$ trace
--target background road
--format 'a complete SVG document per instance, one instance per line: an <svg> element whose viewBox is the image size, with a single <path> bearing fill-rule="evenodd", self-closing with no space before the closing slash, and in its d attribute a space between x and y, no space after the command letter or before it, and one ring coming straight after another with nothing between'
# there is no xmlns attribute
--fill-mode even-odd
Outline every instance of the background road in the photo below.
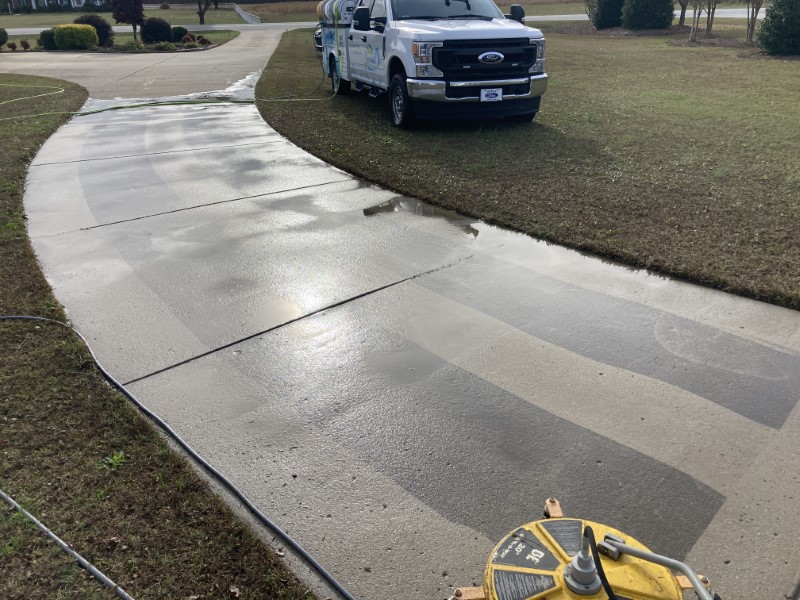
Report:
<svg viewBox="0 0 800 600"><path fill-rule="evenodd" d="M194 105L115 111L75 118L46 143L30 168L25 197L31 238L57 295L110 370L312 552L361 598L379 598L399 589L407 596L444 599L455 585L478 583L490 548L506 531L539 516L545 497L559 496L569 514L608 523L710 575L723 598L792 598L800 571L800 482L797 439L800 432L800 314L616 266L443 212L370 186L304 153L271 130L252 106ZM173 94L181 72L184 93L213 89L245 72L224 51L231 44L204 54L205 74L184 54L154 65L145 57L118 56L113 83L101 68L69 70L70 55L57 55L64 76L88 84L93 99L145 90L148 97ZM242 65L265 60L279 33L249 30L237 39ZM31 73L51 74L55 63L27 66ZM89 109L111 103L90 99Z"/></svg>

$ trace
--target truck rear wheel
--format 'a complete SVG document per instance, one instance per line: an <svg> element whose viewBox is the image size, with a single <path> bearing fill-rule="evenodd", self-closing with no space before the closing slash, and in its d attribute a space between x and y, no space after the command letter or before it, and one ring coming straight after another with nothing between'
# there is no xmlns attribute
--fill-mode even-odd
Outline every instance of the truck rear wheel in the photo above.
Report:
<svg viewBox="0 0 800 600"><path fill-rule="evenodd" d="M349 93L350 89L350 81L341 78L338 63L335 57L331 56L329 60L329 70L331 77L332 93L335 95L345 95Z"/></svg>
<svg viewBox="0 0 800 600"><path fill-rule="evenodd" d="M395 74L391 81L389 90L390 106L390 113L393 126L401 128L410 128L415 122L412 101L407 93L406 78L403 74Z"/></svg>

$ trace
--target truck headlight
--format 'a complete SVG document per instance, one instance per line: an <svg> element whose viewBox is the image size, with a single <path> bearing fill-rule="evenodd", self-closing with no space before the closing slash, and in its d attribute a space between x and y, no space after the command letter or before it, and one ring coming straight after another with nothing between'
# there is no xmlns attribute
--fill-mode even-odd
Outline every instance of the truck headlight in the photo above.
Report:
<svg viewBox="0 0 800 600"><path fill-rule="evenodd" d="M412 47L417 77L442 77L443 73L432 65L432 57L434 48L443 46L443 42L413 42Z"/></svg>
<svg viewBox="0 0 800 600"><path fill-rule="evenodd" d="M432 60L433 49L444 46L442 42L413 42L413 54L416 64L430 64Z"/></svg>
<svg viewBox="0 0 800 600"><path fill-rule="evenodd" d="M540 39L532 38L528 41L532 45L537 45L537 59L541 59L544 58L545 46L545 39Z"/></svg>
<svg viewBox="0 0 800 600"><path fill-rule="evenodd" d="M544 68L545 60L543 59L537 59L534 63L529 69L529 73L533 74L542 73L544 72Z"/></svg>

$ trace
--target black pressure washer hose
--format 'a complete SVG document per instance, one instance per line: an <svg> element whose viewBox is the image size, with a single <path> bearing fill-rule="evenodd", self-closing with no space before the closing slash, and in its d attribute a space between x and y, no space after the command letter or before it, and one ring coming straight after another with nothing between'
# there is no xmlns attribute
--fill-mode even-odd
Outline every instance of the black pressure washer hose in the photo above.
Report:
<svg viewBox="0 0 800 600"><path fill-rule="evenodd" d="M185 451L208 473L229 492L242 502L259 521L268 528L307 563L316 572L345 600L355 600L355 597L306 550L287 533L263 513L227 478L204 459L163 420L143 404L105 369L97 358L85 337L73 327L67 323L43 317L23 315L0 316L0 321L37 321L56 324L69 329L83 341L96 365L105 378L122 393L143 413L154 422Z"/></svg>

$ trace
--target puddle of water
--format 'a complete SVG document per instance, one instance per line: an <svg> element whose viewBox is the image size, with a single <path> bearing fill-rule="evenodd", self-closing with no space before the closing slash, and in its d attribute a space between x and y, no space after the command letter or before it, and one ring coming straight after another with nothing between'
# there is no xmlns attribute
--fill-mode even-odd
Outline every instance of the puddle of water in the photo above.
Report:
<svg viewBox="0 0 800 600"><path fill-rule="evenodd" d="M412 198L403 197L399 197L365 209L363 209L363 214L368 217L378 215L384 213L405 212L425 217L441 218L474 238L477 238L479 231L471 225L476 222L475 220Z"/></svg>

